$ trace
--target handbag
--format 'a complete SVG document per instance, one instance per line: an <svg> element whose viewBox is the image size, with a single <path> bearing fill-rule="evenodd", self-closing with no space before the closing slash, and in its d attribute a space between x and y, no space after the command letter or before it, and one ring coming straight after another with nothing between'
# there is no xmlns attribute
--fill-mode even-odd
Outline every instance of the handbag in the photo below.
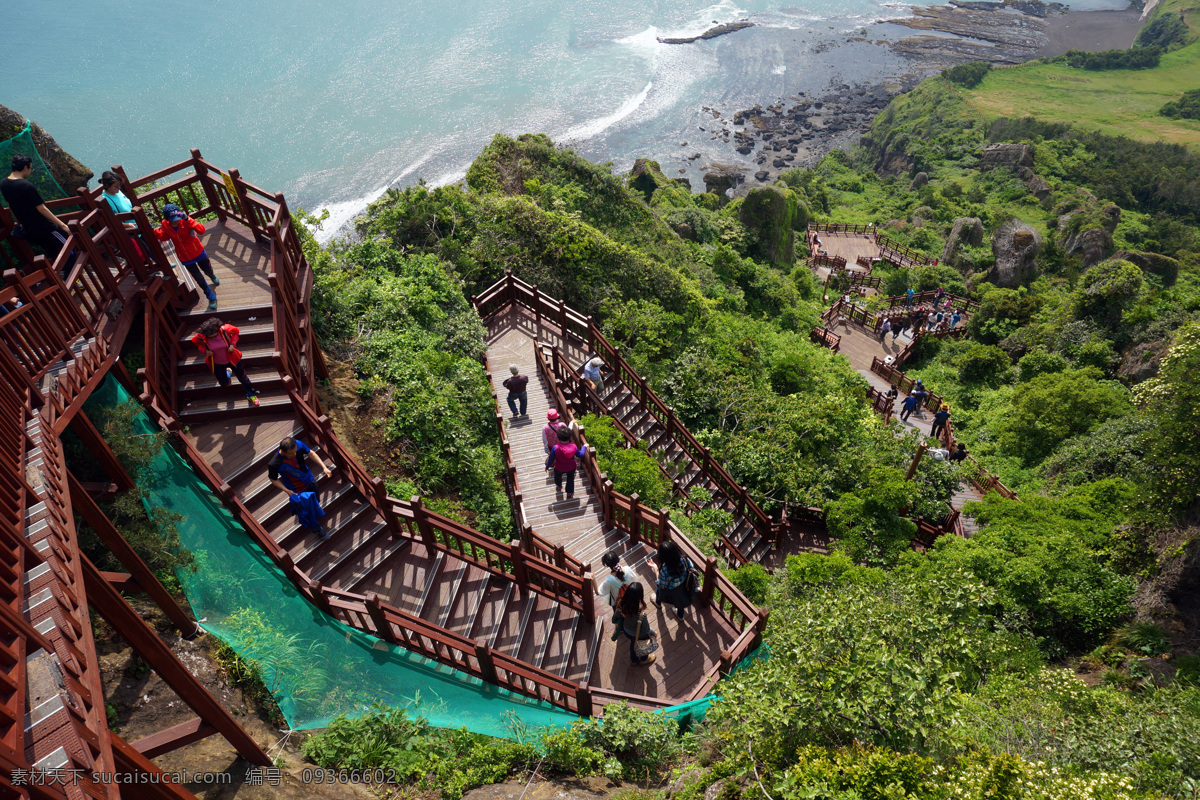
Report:
<svg viewBox="0 0 1200 800"><path fill-rule="evenodd" d="M693 565L689 563L689 568L687 576L685 580L685 589L690 594L697 594L700 590L702 579L702 573Z"/></svg>
<svg viewBox="0 0 1200 800"><path fill-rule="evenodd" d="M638 639L643 618L639 618L637 625L635 636L635 652L639 659L645 658L654 653L659 649L659 644L656 635L652 634L647 640Z"/></svg>

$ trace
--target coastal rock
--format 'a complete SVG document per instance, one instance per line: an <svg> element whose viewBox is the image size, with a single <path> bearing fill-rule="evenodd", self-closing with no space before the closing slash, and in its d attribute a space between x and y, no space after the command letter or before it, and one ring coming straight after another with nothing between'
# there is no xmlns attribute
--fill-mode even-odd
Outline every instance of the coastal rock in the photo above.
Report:
<svg viewBox="0 0 1200 800"><path fill-rule="evenodd" d="M685 222L681 222L674 225L673 229L680 238L695 241L697 237L694 230L691 225Z"/></svg>
<svg viewBox="0 0 1200 800"><path fill-rule="evenodd" d="M988 274L988 280L1000 287L1015 289L1037 275L1036 257L1040 251L1042 240L1040 234L1031 226L1016 219L1011 219L995 231L992 242L992 249L995 262Z"/></svg>
<svg viewBox="0 0 1200 800"><path fill-rule="evenodd" d="M1173 284L1177 278L1180 266L1176 259L1150 252L1121 250L1114 253L1108 260L1126 260L1136 265L1144 272L1159 276L1165 285Z"/></svg>
<svg viewBox="0 0 1200 800"><path fill-rule="evenodd" d="M703 33L693 37L658 37L657 42L664 44L689 44L701 40L711 39L747 28L754 27L754 23L744 20L721 24L707 30Z"/></svg>
<svg viewBox="0 0 1200 800"><path fill-rule="evenodd" d="M983 148L980 158L979 168L984 171L999 167L1017 168L1022 166L1031 168L1033 164L1033 150L1028 144L1018 143L998 143L987 145Z"/></svg>
<svg viewBox="0 0 1200 800"><path fill-rule="evenodd" d="M35 147L54 179L67 194L73 195L76 189L87 186L94 173L84 165L61 148L54 139L37 122L32 122L30 128ZM20 133L25 125L27 119L15 111L0 104L0 141L6 140ZM9 164L4 164L4 175L8 174Z"/></svg>
<svg viewBox="0 0 1200 800"><path fill-rule="evenodd" d="M973 246L981 246L983 239L983 228L982 221L978 218L957 218L954 222L951 231L943 248L941 262L960 269L964 267L973 267L973 264L965 265L960 265L958 253L959 248L964 245Z"/></svg>
<svg viewBox="0 0 1200 800"><path fill-rule="evenodd" d="M754 174L757 181L762 182L767 181L770 176L770 172L766 170L760 170Z"/></svg>
<svg viewBox="0 0 1200 800"><path fill-rule="evenodd" d="M742 169L732 165L722 164L712 164L705 173L703 178L707 191L719 196L722 200L722 206L728 199L728 192L743 182L745 175Z"/></svg>
<svg viewBox="0 0 1200 800"><path fill-rule="evenodd" d="M795 231L807 225L808 215L797 194L781 184L777 186L751 188L742 200L738 210L739 219L755 239L749 250L751 255L773 263L792 264L795 260Z"/></svg>
<svg viewBox="0 0 1200 800"><path fill-rule="evenodd" d="M910 171L915 161L914 157L901 150L886 150L877 167L877 171L883 175L900 175Z"/></svg>
<svg viewBox="0 0 1200 800"><path fill-rule="evenodd" d="M917 173L914 176L910 185L910 189L920 189L929 183L929 177L927 173L922 171Z"/></svg>
<svg viewBox="0 0 1200 800"><path fill-rule="evenodd" d="M627 178L628 187L641 193L648 203L657 189L672 182L662 172L658 162L643 158L637 158Z"/></svg>

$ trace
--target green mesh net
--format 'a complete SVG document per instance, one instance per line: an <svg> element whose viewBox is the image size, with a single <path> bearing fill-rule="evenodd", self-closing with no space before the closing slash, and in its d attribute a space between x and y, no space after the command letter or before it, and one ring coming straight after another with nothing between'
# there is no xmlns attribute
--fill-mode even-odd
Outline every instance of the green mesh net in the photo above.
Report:
<svg viewBox="0 0 1200 800"><path fill-rule="evenodd" d="M15 136L0 143L0 177L8 175L11 167L11 159L13 155L22 154L30 156L33 161L33 170L29 179L37 188L43 199L48 200L66 197L67 195L57 183L39 154L34 144L31 131L31 124L27 121L23 130ZM0 203L6 205L2 195L0 195Z"/></svg>
<svg viewBox="0 0 1200 800"><path fill-rule="evenodd" d="M165 509L182 517L177 524L182 542L195 556L196 572L181 570L178 577L193 612L204 628L242 656L260 663L264 679L292 730L323 728L337 715L360 716L377 703L406 708L438 727L459 728L502 738L512 738L519 730L570 724L579 717L551 705L519 696L394 646L336 621L308 602L254 542L228 510L172 448L165 446L139 481L149 492L147 507ZM130 396L111 374L89 399L87 408L110 407L130 400ZM664 712L685 722L703 719L712 697L668 709ZM144 413L136 421L142 433L157 433L157 428Z"/></svg>

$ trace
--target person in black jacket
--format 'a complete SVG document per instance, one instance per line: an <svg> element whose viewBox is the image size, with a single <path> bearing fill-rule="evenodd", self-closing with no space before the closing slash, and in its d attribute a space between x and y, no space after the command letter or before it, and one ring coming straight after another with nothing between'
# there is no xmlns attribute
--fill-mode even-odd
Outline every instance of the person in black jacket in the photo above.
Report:
<svg viewBox="0 0 1200 800"><path fill-rule="evenodd" d="M527 404L527 391L528 377L521 375L518 366L514 364L509 367L511 376L503 381L502 385L508 390L507 402L511 410L513 419L523 416L527 416L526 412Z"/></svg>
<svg viewBox="0 0 1200 800"><path fill-rule="evenodd" d="M16 220L21 226L24 239L39 246L52 264L57 259L70 233L68 226L49 210L35 185L29 179L33 169L32 157L24 154L12 155L10 175L0 182L0 191Z"/></svg>

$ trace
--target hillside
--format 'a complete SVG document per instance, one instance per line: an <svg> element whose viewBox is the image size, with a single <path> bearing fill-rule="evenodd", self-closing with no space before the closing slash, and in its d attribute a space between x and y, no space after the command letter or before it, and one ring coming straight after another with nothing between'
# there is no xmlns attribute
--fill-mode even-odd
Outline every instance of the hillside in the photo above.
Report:
<svg viewBox="0 0 1200 800"><path fill-rule="evenodd" d="M1005 118L1032 116L1042 121L1079 125L1113 136L1125 136L1140 141L1179 144L1200 150L1200 120L1167 118L1157 113L1165 103L1179 99L1183 92L1200 88L1200 9L1194 0L1166 0L1156 6L1137 43L1148 45L1163 43L1168 49L1155 69L1122 69L1095 71L1080 69L1061 63L1035 63L991 71L976 88L958 90L959 97L988 123Z"/></svg>
<svg viewBox="0 0 1200 800"><path fill-rule="evenodd" d="M765 509L820 505L839 539L831 554L800 553L771 575L753 565L731 573L743 591L772 610L765 640L772 656L727 678L704 723L691 727L634 713L556 734L525 734L532 751L494 743L479 758L497 769L527 770L536 752L541 775L621 777L679 798L1190 798L1200 791L1199 545L1200 422L1200 166L1194 122L1156 116L1194 78L1198 44L1178 41L1154 69L1086 70L1057 63L989 71L975 89L938 77L890 104L855 153L839 152L736 200L691 192L643 160L626 176L587 162L543 136L496 137L469 170L466 187L393 189L357 222L362 242L316 252L318 329L331 355L356 373L363 412L389 420L378 447L403 453L389 475L503 534L485 421L491 405L467 363L478 345L463 302L508 270L594 316L622 353ZM950 403L955 435L1021 499L988 498L968 508L981 529L969 538L944 537L925 553L911 550L912 513L933 515L967 476L953 464L925 459L905 474L923 439L870 411L861 374L807 336L827 301L805 260L809 221L866 224L940 263L904 269L881 263L871 272L884 296L940 287L980 302L961 340L923 337L907 370ZM608 462L613 481L672 504L647 454ZM482 779L478 772L443 783L442 745L429 745L414 773L449 798ZM360 764L354 752L331 756L327 743L353 741L385 717L346 724L311 748L325 766ZM422 373L435 393L458 393L456 405L413 398ZM698 541L720 521L701 514L683 523ZM460 475L449 465L465 441L476 454ZM1170 1L1154 13L1157 21L1184 8ZM1098 95L1121 113L1094 113ZM1056 95L1060 83L1091 88Z"/></svg>

